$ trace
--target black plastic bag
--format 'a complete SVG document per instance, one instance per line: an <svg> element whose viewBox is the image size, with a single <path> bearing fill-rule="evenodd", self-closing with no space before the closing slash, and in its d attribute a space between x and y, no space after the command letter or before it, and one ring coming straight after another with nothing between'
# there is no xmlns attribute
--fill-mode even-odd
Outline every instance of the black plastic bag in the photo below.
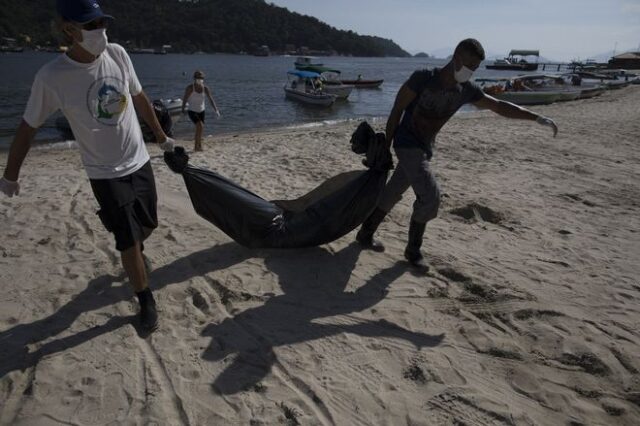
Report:
<svg viewBox="0 0 640 426"><path fill-rule="evenodd" d="M182 147L176 147L173 153L165 153L165 161L174 172L182 174L195 210L202 217L221 229L224 233L243 246L254 248L291 248L315 246L333 241L345 235L360 225L375 208L386 183L388 172L392 167L390 152L386 146L384 134L378 134L365 122L358 127L351 140L354 151L367 154L364 162L368 170L346 172L329 179L309 193L295 200L268 201L214 172L188 165L188 157Z"/></svg>

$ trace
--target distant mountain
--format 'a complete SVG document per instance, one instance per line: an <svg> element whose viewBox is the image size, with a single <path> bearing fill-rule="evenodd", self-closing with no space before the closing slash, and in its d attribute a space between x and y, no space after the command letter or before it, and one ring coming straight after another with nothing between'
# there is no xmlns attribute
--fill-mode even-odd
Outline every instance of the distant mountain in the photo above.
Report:
<svg viewBox="0 0 640 426"><path fill-rule="evenodd" d="M455 46L453 47L447 47L443 48L435 49L431 51L431 57L436 58L443 58L441 59L447 58L451 55L452 55L455 48Z"/></svg>
<svg viewBox="0 0 640 426"><path fill-rule="evenodd" d="M612 50L594 55L587 58L579 58L582 60L593 59L597 62L601 63L605 63L609 61L612 57L614 52ZM618 55L627 52L637 51L640 50L637 46L636 48L622 49L616 49L615 54Z"/></svg>
<svg viewBox="0 0 640 426"><path fill-rule="evenodd" d="M309 16L302 15L260 0L101 0L100 4L105 11L115 16L116 20L109 29L110 39L131 47L158 48L164 45L172 45L172 51L189 52L201 51L210 52L253 52L265 44L272 51L280 52L291 51L305 47L304 52L378 57L387 56L406 57L411 55L391 40L373 36L360 35L352 31L339 30ZM52 0L34 0L14 2L0 0L0 37L24 39L29 38L34 45L56 44L50 30L49 23L54 18L55 8Z"/></svg>

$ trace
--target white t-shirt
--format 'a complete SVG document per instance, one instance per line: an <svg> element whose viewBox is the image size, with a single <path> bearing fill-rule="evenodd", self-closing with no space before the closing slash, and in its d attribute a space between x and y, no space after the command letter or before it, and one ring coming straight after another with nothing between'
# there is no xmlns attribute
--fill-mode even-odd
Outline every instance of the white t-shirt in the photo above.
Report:
<svg viewBox="0 0 640 426"><path fill-rule="evenodd" d="M142 134L131 97L140 93L142 89L130 59L124 48L116 44L108 44L106 49L93 63L85 64L74 61L64 53L41 68L37 74L31 90L31 94L23 118L33 128L39 128L54 111L61 110L66 117L78 143L83 164L90 179L106 179L126 176L141 168L150 158L145 146Z"/></svg>

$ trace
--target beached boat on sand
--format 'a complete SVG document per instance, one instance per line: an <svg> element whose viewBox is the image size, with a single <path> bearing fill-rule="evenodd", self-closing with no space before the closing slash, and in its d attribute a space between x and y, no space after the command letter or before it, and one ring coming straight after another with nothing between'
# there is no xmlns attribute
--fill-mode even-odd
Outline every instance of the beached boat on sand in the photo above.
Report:
<svg viewBox="0 0 640 426"><path fill-rule="evenodd" d="M475 81L479 84L487 94L501 100L521 105L536 105L575 100L582 98L597 96L603 92L602 86L575 86L565 81L561 76L533 75L531 76L523 76L510 79L506 78L502 79L476 79Z"/></svg>

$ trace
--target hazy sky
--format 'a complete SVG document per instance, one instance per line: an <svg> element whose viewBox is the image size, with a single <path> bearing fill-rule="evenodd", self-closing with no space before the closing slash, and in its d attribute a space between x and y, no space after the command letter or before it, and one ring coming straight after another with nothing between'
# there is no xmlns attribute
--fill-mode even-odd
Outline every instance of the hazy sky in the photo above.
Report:
<svg viewBox="0 0 640 426"><path fill-rule="evenodd" d="M602 53L612 53L617 42L617 54L622 50L637 49L640 45L640 0L391 0L266 0L274 4L302 14L311 15L339 29L350 29L360 34L375 35L392 39L408 52L415 53L422 51L444 55L442 49L454 47L459 40L468 37L477 38L484 46L488 54L505 54L512 49L539 49L542 56L550 59L567 60L575 58L586 59Z"/></svg>

